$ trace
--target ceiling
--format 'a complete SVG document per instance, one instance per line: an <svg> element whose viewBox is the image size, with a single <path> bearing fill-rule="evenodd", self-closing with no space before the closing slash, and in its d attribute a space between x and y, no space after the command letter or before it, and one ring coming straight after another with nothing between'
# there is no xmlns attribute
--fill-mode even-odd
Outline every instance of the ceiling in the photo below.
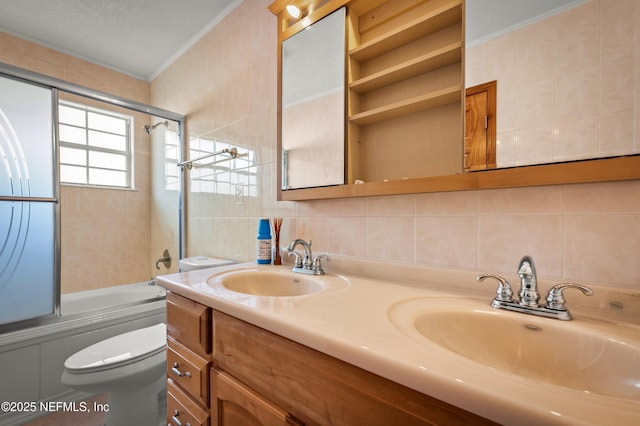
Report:
<svg viewBox="0 0 640 426"><path fill-rule="evenodd" d="M0 30L106 67L147 81L151 80L244 0L0 0ZM581 3L585 0L467 0L466 10L468 15L466 34L468 42L480 40L537 17Z"/></svg>
<svg viewBox="0 0 640 426"><path fill-rule="evenodd" d="M165 68L182 53L239 4L243 0L0 0L0 30L129 75L149 81Z"/></svg>

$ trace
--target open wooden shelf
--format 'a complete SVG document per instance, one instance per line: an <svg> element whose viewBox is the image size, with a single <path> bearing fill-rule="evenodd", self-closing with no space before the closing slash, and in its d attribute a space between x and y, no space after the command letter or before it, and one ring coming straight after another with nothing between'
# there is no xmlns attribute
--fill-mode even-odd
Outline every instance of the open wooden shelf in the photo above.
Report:
<svg viewBox="0 0 640 426"><path fill-rule="evenodd" d="M350 88L358 93L366 93L397 82L417 76L424 73L456 63L461 62L462 58L462 42L457 42L402 63L371 75L357 80L350 84Z"/></svg>
<svg viewBox="0 0 640 426"><path fill-rule="evenodd" d="M461 99L461 91L462 89L460 85L456 85L444 89L405 100L367 111L352 115L349 120L352 124L361 125L365 125L374 123L432 108L434 108L462 100Z"/></svg>
<svg viewBox="0 0 640 426"><path fill-rule="evenodd" d="M349 54L352 59L362 62L381 55L416 40L462 21L462 2L459 0L451 0L449 3L419 18L398 27L393 31L377 37L350 50Z"/></svg>

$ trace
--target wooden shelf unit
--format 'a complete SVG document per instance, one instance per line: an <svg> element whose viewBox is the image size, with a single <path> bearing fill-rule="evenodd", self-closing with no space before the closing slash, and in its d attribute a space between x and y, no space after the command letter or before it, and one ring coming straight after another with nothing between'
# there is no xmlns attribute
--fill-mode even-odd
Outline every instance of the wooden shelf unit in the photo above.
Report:
<svg viewBox="0 0 640 426"><path fill-rule="evenodd" d="M365 125L374 123L417 112L422 110L442 106L459 101L460 86L453 86L438 91L415 97L354 115L350 116L350 122L359 125Z"/></svg>
<svg viewBox="0 0 640 426"><path fill-rule="evenodd" d="M350 89L360 94L372 91L388 85L426 73L443 67L461 62L462 58L462 42L457 42L434 51L426 53L417 57L392 67L354 81L350 85Z"/></svg>
<svg viewBox="0 0 640 426"><path fill-rule="evenodd" d="M349 55L352 59L359 61L365 61L381 55L385 53L441 30L452 25L462 22L462 2L458 0L452 0L446 2L441 6L416 19L410 21L403 25L397 27L387 33L372 39L355 47L350 48ZM407 13L411 14L416 9L407 9ZM389 17L394 17L390 13Z"/></svg>
<svg viewBox="0 0 640 426"><path fill-rule="evenodd" d="M392 0L371 2L361 0L353 3L349 9L347 22L348 44L348 107L347 182L352 183L356 180L366 181L393 180L429 176L429 171L436 170L440 173L455 174L461 172L463 129L464 83L463 61L464 37L463 0ZM378 149L393 146L393 150L416 154L407 156L408 167L392 166L390 162L371 164L373 157L370 153L374 146ZM421 131L415 131L422 125Z"/></svg>

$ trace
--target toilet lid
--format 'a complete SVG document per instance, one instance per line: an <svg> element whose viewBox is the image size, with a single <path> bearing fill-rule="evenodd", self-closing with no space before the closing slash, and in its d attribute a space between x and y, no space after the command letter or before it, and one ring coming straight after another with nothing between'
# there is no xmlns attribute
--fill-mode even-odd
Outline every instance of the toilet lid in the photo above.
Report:
<svg viewBox="0 0 640 426"><path fill-rule="evenodd" d="M166 346L166 325L162 323L149 327L124 333L104 340L87 347L72 355L65 361L64 366L69 372L85 373L103 370L129 364L156 354L165 350Z"/></svg>

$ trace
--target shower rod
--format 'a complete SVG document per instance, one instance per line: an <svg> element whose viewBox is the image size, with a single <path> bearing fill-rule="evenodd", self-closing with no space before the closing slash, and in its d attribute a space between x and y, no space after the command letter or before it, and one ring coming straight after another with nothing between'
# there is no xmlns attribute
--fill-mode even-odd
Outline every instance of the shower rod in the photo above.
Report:
<svg viewBox="0 0 640 426"><path fill-rule="evenodd" d="M233 147L231 148L226 148L220 151L205 155L197 158L184 161L177 164L183 171L185 166L187 169L191 170L193 166L193 163L214 156L222 154L230 154L230 159L234 159L242 155L238 153L237 148Z"/></svg>

